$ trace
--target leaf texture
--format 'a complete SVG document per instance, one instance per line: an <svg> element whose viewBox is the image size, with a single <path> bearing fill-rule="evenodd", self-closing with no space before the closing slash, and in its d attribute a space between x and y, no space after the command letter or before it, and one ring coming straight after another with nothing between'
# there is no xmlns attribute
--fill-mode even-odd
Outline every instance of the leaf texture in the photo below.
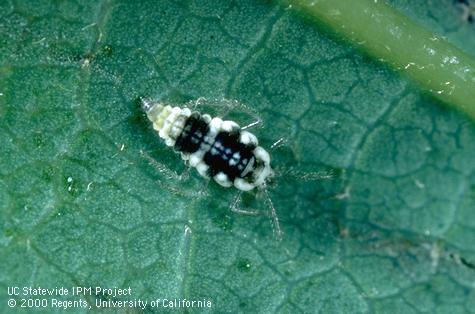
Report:
<svg viewBox="0 0 475 314"><path fill-rule="evenodd" d="M475 157L475 126L463 116L435 103L404 77L328 34L288 9L266 1L47 1L3 1L0 5L0 305L6 305L8 286L72 287L76 286L131 287L133 296L118 299L211 299L213 306L204 312L257 312L262 313L473 312L475 308ZM283 136L287 143L271 152L277 169L307 173L332 170L339 175L330 180L305 181L293 176L280 176L270 192L286 235L277 243L267 216L236 215L228 209L235 192L206 182L193 171L187 180L175 180L158 170L156 163L180 174L185 168L180 158L161 143L134 101L143 95L180 105L203 96L207 99L235 99L257 111L265 124L254 131L265 148ZM416 22L441 34L469 54L475 54L475 25L463 19L459 6L448 0L438 2L393 0L390 4ZM236 111L229 117L244 125L253 121ZM245 203L263 209L261 199L246 198ZM69 313L86 313L86 308L72 308ZM164 308L149 308L144 312L163 312ZM5 308L7 312L23 312L21 308ZM96 295L83 298L94 305ZM62 308L48 308L48 312L63 312Z"/></svg>

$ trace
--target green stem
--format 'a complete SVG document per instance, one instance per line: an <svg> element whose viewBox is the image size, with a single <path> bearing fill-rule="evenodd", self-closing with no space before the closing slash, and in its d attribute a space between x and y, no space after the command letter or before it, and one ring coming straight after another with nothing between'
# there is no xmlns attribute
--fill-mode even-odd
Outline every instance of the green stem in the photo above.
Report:
<svg viewBox="0 0 475 314"><path fill-rule="evenodd" d="M310 16L318 23L326 26L349 40L373 57L388 64L401 71L420 84L421 88L425 90L447 104L468 114L471 118L475 120L475 60L440 36L433 34L394 9L381 0L287 0L286 3Z"/></svg>

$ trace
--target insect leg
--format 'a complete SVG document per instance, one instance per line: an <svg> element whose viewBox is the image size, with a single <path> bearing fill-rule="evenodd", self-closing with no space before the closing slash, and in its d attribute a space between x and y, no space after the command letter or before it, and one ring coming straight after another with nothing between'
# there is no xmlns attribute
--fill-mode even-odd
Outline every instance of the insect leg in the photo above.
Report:
<svg viewBox="0 0 475 314"><path fill-rule="evenodd" d="M198 197L205 197L209 195L209 189L208 187L211 180L210 178L203 178L204 181L205 179L205 184L200 185L203 187L198 191L197 191L195 196Z"/></svg>
<svg viewBox="0 0 475 314"><path fill-rule="evenodd" d="M280 226L279 218L278 218L275 207L274 206L270 196L267 190L267 187L263 187L265 188L261 191L264 191L266 204L269 212L271 220L271 224L273 228L273 232L275 236L278 241L281 241L283 236L283 232Z"/></svg>
<svg viewBox="0 0 475 314"><path fill-rule="evenodd" d="M239 191L231 204L230 209L232 211L239 214L252 215L257 215L260 213L257 211L251 211L243 209L240 208L242 197L242 191Z"/></svg>
<svg viewBox="0 0 475 314"><path fill-rule="evenodd" d="M283 232L280 226L279 218L278 217L274 206L266 187L263 189L265 198L265 203L267 208L268 214L267 216L271 218L271 224L274 235L278 241L282 240ZM230 207L231 211L240 214L251 215L256 216L262 213L256 210L252 211L246 210L240 208L242 197L242 191L240 191L233 200Z"/></svg>
<svg viewBox="0 0 475 314"><path fill-rule="evenodd" d="M211 99L209 100L203 97L201 97L196 100L191 102L189 106L194 110L199 110L200 107L207 108L205 107L210 107L215 109L215 114L220 117L225 118L232 113L243 113L248 116L252 118L254 121L241 128L244 129L262 125L262 120L259 116L258 112L252 108L235 100L223 99Z"/></svg>
<svg viewBox="0 0 475 314"><path fill-rule="evenodd" d="M256 110L244 104L237 101L228 101L230 100L223 102L225 105L226 109L223 113L223 117L225 117L232 113L235 109L239 109L239 113L243 113L253 119L253 122L250 123L241 128L243 130L251 128L258 126L258 127L262 127L263 125L263 121Z"/></svg>
<svg viewBox="0 0 475 314"><path fill-rule="evenodd" d="M157 171L163 174L169 179L174 180L181 181L189 177L189 173L190 167L187 166L185 170L180 174L170 169L153 158L146 152L145 152L141 150L140 152L141 156L147 160Z"/></svg>

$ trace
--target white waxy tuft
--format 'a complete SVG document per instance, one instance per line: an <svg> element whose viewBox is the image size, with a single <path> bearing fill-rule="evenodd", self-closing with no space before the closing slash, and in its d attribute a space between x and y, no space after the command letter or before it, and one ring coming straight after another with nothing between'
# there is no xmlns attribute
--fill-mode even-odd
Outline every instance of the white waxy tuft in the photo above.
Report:
<svg viewBox="0 0 475 314"><path fill-rule="evenodd" d="M221 127L223 131L230 132L234 130L238 130L240 128L238 124L232 121L226 120L227 121L223 121Z"/></svg>
<svg viewBox="0 0 475 314"><path fill-rule="evenodd" d="M257 158L261 160L266 164L270 164L270 157L267 151L263 148L259 146L254 149L254 154Z"/></svg>
<svg viewBox="0 0 475 314"><path fill-rule="evenodd" d="M166 145L170 147L173 147L175 143L175 140L172 139L168 137L169 138L167 138L164 140Z"/></svg>
<svg viewBox="0 0 475 314"><path fill-rule="evenodd" d="M216 117L212 119L209 124L210 132L212 132L216 134L220 132L222 128L221 127L223 122L220 118Z"/></svg>
<svg viewBox="0 0 475 314"><path fill-rule="evenodd" d="M177 107L174 107L170 112L170 114L166 117L162 127L160 128L159 135L162 138L166 140L169 138L170 129L176 120L178 116L181 112L181 108Z"/></svg>
<svg viewBox="0 0 475 314"><path fill-rule="evenodd" d="M266 182L267 179L273 175L273 171L270 166L270 157L267 151L261 147L259 146L254 149L254 155L257 159L262 161L264 163L264 167L260 169L260 171L254 174L256 175L254 183L257 186L264 186Z"/></svg>
<svg viewBox="0 0 475 314"><path fill-rule="evenodd" d="M191 154L189 158L189 162L190 166L195 167L199 164L202 160L201 156L200 156L196 154Z"/></svg>
<svg viewBox="0 0 475 314"><path fill-rule="evenodd" d="M224 187L231 187L233 184L229 179L227 175L222 172L220 172L214 176L214 180L219 184Z"/></svg>
<svg viewBox="0 0 475 314"><path fill-rule="evenodd" d="M185 161L189 160L190 155L188 154L180 153L182 159Z"/></svg>
<svg viewBox="0 0 475 314"><path fill-rule="evenodd" d="M240 135L240 142L246 145L251 144L256 146L258 145L258 141L256 136L255 135L251 133L246 131L242 131Z"/></svg>
<svg viewBox="0 0 475 314"><path fill-rule="evenodd" d="M188 108L184 108L181 110L181 114L182 114L188 117L191 115L191 110Z"/></svg>
<svg viewBox="0 0 475 314"><path fill-rule="evenodd" d="M207 172L209 168L210 167L203 162L200 162L196 167L196 168L198 172L201 176L206 178L208 177L208 173Z"/></svg>
<svg viewBox="0 0 475 314"><path fill-rule="evenodd" d="M241 178L236 178L234 181L234 186L238 189L242 191L249 191L255 188L255 185L251 184L247 182L243 179Z"/></svg>
<svg viewBox="0 0 475 314"><path fill-rule="evenodd" d="M273 171L272 170L268 164L266 164L264 168L260 171L257 176L254 183L257 186L264 186L266 182L267 179L273 175Z"/></svg>
<svg viewBox="0 0 475 314"><path fill-rule="evenodd" d="M205 122L209 124L211 122L212 118L209 114L203 114L202 117Z"/></svg>

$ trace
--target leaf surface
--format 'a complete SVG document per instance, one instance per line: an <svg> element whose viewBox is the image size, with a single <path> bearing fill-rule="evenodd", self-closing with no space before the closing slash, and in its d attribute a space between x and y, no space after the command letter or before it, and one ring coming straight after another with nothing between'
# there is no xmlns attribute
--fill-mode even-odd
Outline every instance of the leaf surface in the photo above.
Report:
<svg viewBox="0 0 475 314"><path fill-rule="evenodd" d="M475 157L475 125L469 120L423 95L413 83L283 7L264 1L69 1L4 1L0 5L0 263L0 303L3 308L8 299L7 286L132 288L132 296L117 299L166 299L212 300L211 312L419 312L473 312L475 307ZM179 174L186 170L180 158L162 144L135 102L139 96L147 96L180 105L198 98L236 100L257 111L265 126L253 130L265 148L284 136L286 144L272 152L273 164L282 172L308 173L331 170L340 175L331 180L306 181L292 176L280 176L270 192L286 235L280 243L273 238L269 217L237 215L228 210L235 192L206 182L193 171L187 180L175 180L158 169L158 164ZM472 56L475 52L475 25L464 20L459 6L448 0L438 2L393 0L391 4L419 24L444 36ZM231 118L244 125L253 121L249 116L233 112ZM263 209L261 200L246 196L245 203ZM85 296L90 305L108 297ZM74 307L69 313L82 313L88 310ZM48 308L48 312L63 312L62 308ZM57 299L78 300L70 296Z"/></svg>

